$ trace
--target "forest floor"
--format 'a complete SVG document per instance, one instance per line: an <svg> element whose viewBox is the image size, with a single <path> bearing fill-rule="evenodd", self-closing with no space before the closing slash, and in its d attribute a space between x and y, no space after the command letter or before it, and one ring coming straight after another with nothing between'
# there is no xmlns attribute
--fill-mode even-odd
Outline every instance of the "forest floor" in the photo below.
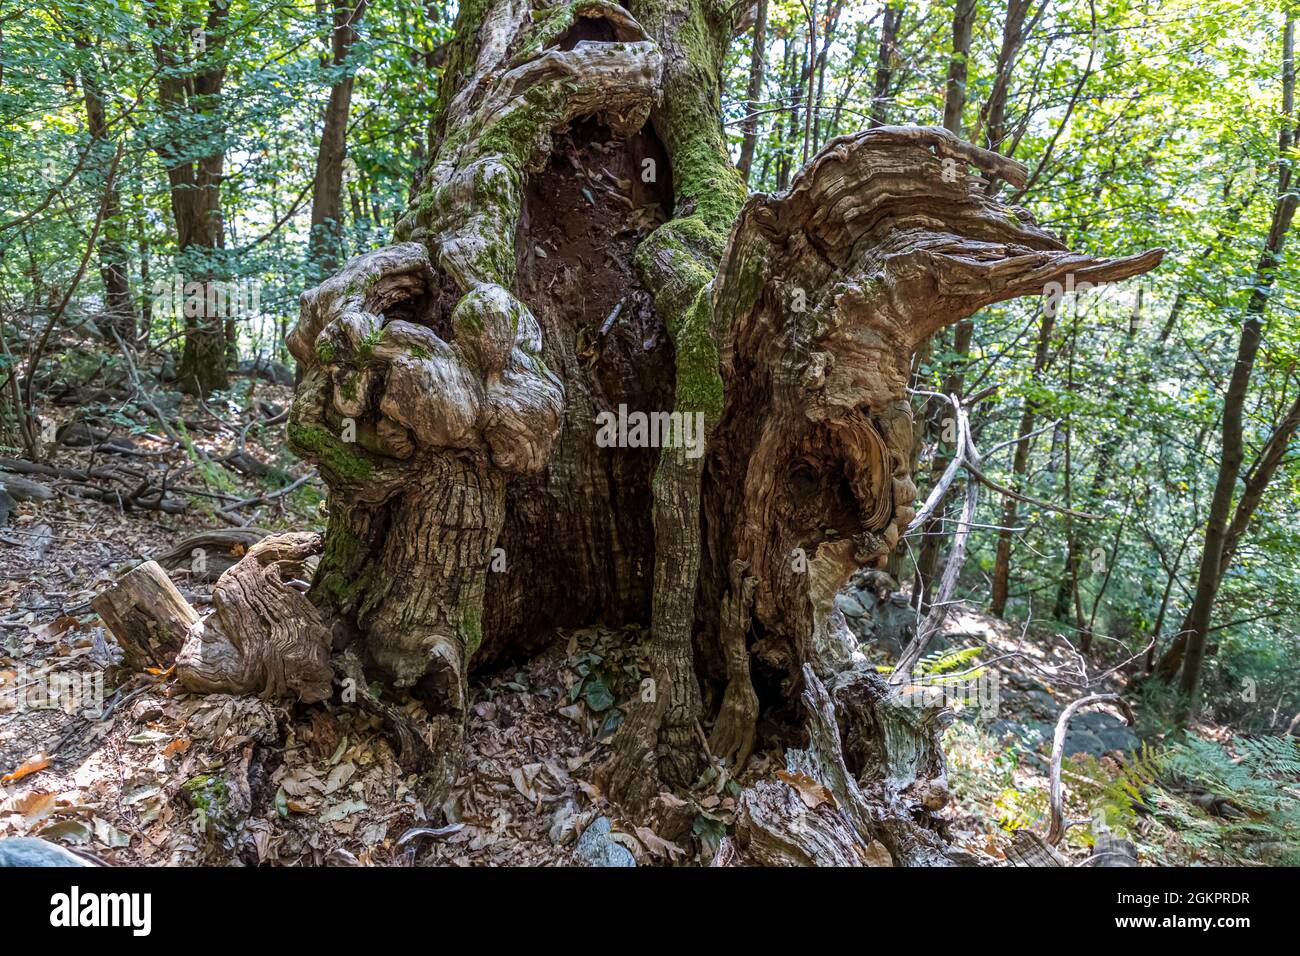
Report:
<svg viewBox="0 0 1300 956"><path fill-rule="evenodd" d="M444 810L453 827L432 834L414 792L415 780L401 771L376 718L343 706L287 707L247 698L181 694L167 672L130 676L116 686L115 647L88 603L120 571L147 557L160 559L187 600L203 609L223 561L238 559L239 543L195 561L188 537L215 528L299 529L321 526L319 486L283 447L275 422L288 406L292 388L249 378L237 380L238 399L214 407L168 395L183 426L181 442L152 430L138 407L79 401L54 407L60 440L47 459L58 471L21 476L45 486L16 493L0 514L0 837L39 834L116 864L573 865L580 833L600 817L612 823L609 840L626 848L640 865L706 864L732 819L739 788L782 767L780 753L756 753L738 781L715 774L698 788L685 837L673 842L608 805L594 779L617 723L622 676L637 674L635 641L597 628L566 634L528 662L475 676L464 773ZM1015 827L1045 826L1048 784L1045 754L1058 711L1075 693L1053 675L1068 675L1077 661L1071 648L964 609L949 616L944 643L963 668L987 659L999 689L995 711L965 706L946 738L953 800L944 811L950 838L992 866L1003 863ZM1138 741L1115 714L1077 717L1068 742L1067 816L1088 818L1092 799L1118 777ZM1146 817L1132 826L1143 864L1192 860L1171 829ZM1088 856L1087 827L1076 831L1063 849L1076 860ZM164 487L166 500L186 503L180 514L144 508ZM43 700L52 673L66 677L60 701ZM218 462L243 446L239 470ZM664 793L660 809L687 806Z"/></svg>

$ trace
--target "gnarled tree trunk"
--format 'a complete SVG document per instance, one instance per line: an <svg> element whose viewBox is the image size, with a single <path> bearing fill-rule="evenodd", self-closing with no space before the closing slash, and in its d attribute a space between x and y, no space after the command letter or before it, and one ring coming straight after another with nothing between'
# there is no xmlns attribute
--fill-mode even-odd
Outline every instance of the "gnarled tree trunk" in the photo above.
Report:
<svg viewBox="0 0 1300 956"><path fill-rule="evenodd" d="M653 693L632 704L604 774L610 796L635 810L665 787L689 788L710 756L738 767L769 732L801 751L777 789L806 778L835 796L813 822L786 819L789 793L752 794L738 855L774 863L880 858L879 842L896 862L942 862L942 844L914 827L945 795L936 712L912 706L855 654L832 598L855 568L882 564L913 514L912 422L904 388L912 349L928 335L994 301L1042 292L1051 280L1109 281L1152 268L1160 253L1108 262L1069 252L1025 213L989 198L984 174L1021 183L1024 167L932 128L882 127L831 141L781 196L749 196L728 158L720 120L720 77L727 44L741 14L733 4L695 0L531 6L527 0L464 3L446 65L432 159L393 246L357 258L305 297L289 346L304 370L288 426L293 448L316 463L330 488L328 532L309 594L339 649L350 644L371 678L421 699L438 724L442 793L454 772L471 658L482 660L590 621L648 624ZM621 408L673 422L665 443L597 441L601 415ZM773 848L793 824L813 842L781 861Z"/></svg>

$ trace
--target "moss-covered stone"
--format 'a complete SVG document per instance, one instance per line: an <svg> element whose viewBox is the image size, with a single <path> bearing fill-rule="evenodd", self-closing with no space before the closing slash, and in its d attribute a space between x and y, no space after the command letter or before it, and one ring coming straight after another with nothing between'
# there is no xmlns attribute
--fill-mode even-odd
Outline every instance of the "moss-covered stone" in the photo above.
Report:
<svg viewBox="0 0 1300 956"><path fill-rule="evenodd" d="M227 780L219 773L199 775L188 780L182 785L181 794L198 815L200 826L206 836L214 842L227 849L233 848L237 841L240 829L248 813L247 801L236 799Z"/></svg>

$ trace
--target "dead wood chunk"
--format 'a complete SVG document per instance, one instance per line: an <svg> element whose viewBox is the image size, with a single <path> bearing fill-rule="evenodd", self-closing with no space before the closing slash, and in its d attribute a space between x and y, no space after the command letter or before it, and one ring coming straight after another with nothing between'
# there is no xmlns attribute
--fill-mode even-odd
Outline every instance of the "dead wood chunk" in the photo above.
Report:
<svg viewBox="0 0 1300 956"><path fill-rule="evenodd" d="M193 692L295 698L310 703L326 699L332 692L333 673L329 661L330 635L319 612L296 585L310 576L306 563L322 549L321 535L310 533L289 533L269 537L252 546L245 557L222 575L213 590L214 613L191 633L177 660L177 674L182 686Z"/></svg>
<svg viewBox="0 0 1300 956"><path fill-rule="evenodd" d="M91 605L122 648L126 666L135 671L151 667L165 669L179 652L187 636L201 623L198 614L186 601L157 562L148 561L129 571L108 589L92 599Z"/></svg>
<svg viewBox="0 0 1300 956"><path fill-rule="evenodd" d="M231 454L224 460L224 464L245 475L261 478L267 476L271 471L271 467L246 451L241 449Z"/></svg>
<svg viewBox="0 0 1300 956"><path fill-rule="evenodd" d="M1025 867L1070 867L1070 862L1046 842L1043 837L1027 829L1016 831L1012 845L1007 852L1007 859L1012 866Z"/></svg>
<svg viewBox="0 0 1300 956"><path fill-rule="evenodd" d="M54 490L45 484L4 471L0 471L0 490L6 491L15 501L42 501L54 498L56 494Z"/></svg>
<svg viewBox="0 0 1300 956"><path fill-rule="evenodd" d="M735 846L744 865L796 867L861 867L867 865L864 843L828 794L824 802L805 799L795 786L779 781L761 781L744 791L738 801Z"/></svg>
<svg viewBox="0 0 1300 956"><path fill-rule="evenodd" d="M243 558L251 547L271 533L262 528L229 528L208 530L186 537L167 552L154 556L158 563L170 570L184 569L190 572L192 580L215 581L226 571Z"/></svg>
<svg viewBox="0 0 1300 956"><path fill-rule="evenodd" d="M1101 867L1138 867L1136 847L1133 843L1108 832L1098 832L1096 836L1093 851L1093 865Z"/></svg>

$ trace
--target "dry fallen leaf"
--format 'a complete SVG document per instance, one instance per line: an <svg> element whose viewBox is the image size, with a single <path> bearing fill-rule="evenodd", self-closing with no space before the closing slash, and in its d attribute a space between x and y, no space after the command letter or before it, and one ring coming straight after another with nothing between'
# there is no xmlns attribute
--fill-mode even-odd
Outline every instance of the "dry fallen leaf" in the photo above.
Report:
<svg viewBox="0 0 1300 956"><path fill-rule="evenodd" d="M77 624L76 618L65 615L45 624L35 627L30 627L29 631L32 637L43 643L53 643L66 631Z"/></svg>
<svg viewBox="0 0 1300 956"><path fill-rule="evenodd" d="M890 867L894 865L892 857L886 847L879 840L873 840L862 854L866 865L874 867Z"/></svg>
<svg viewBox="0 0 1300 956"><path fill-rule="evenodd" d="M653 856L660 857L667 857L670 861L674 861L685 852L681 847L660 837L650 828L643 826L637 826L635 830L636 835Z"/></svg>
<svg viewBox="0 0 1300 956"><path fill-rule="evenodd" d="M14 801L14 809L24 817L24 821L29 824L37 822L45 817L53 810L56 794L33 791Z"/></svg>
<svg viewBox="0 0 1300 956"><path fill-rule="evenodd" d="M777 770L775 776L796 790L801 799L809 809L814 809L824 803L828 803L833 807L838 808L838 804L833 794L825 786L803 773L794 773L784 770Z"/></svg>
<svg viewBox="0 0 1300 956"><path fill-rule="evenodd" d="M93 824L95 838L103 845L109 848L119 848L129 846L130 842L130 836L110 824L102 818L94 817Z"/></svg>
<svg viewBox="0 0 1300 956"><path fill-rule="evenodd" d="M338 765L331 771L325 784L325 793L330 795L348 783L357 770L355 764L349 761Z"/></svg>

